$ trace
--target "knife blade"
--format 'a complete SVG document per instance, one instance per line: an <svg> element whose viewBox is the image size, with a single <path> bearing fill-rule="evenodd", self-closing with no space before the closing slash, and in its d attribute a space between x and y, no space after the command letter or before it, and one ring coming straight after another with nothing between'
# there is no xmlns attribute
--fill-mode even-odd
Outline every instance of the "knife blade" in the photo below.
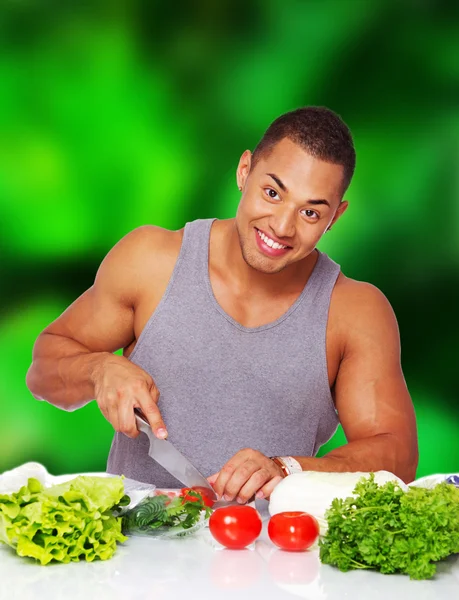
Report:
<svg viewBox="0 0 459 600"><path fill-rule="evenodd" d="M171 442L157 438L152 431L150 426L146 418L140 409L136 408L134 410L138 429L147 435L150 443L149 456L162 466L177 479L187 487L194 488L206 488L202 491L214 502L218 499L214 490L208 481L194 466Z"/></svg>

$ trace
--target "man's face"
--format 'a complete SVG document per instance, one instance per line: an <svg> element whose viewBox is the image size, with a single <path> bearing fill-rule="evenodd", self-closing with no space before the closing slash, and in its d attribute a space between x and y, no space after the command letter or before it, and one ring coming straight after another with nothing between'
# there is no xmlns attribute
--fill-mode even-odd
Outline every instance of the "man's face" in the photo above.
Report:
<svg viewBox="0 0 459 600"><path fill-rule="evenodd" d="M236 224L243 257L248 265L262 273L276 273L305 258L313 251L324 232L347 209L347 202L341 202L343 175L343 167L314 158L303 149L288 138L284 138L266 155L260 157L256 165L250 171L251 153L247 150L241 157L237 172L238 185L244 190L236 215Z"/></svg>

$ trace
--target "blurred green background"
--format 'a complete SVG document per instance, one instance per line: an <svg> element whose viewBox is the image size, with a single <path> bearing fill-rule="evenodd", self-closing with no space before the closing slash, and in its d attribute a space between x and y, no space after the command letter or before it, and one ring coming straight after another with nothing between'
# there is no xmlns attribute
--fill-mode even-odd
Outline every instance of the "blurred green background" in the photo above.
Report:
<svg viewBox="0 0 459 600"><path fill-rule="evenodd" d="M42 0L3 1L0 10L0 284L1 288L0 435L0 472L32 459L44 463L51 473L104 470L113 431L93 403L72 414L33 399L24 384L35 336L93 282L97 267L108 250L130 229L148 222L176 230L195 218L234 216L239 196L234 173L240 154L247 148L253 149L269 123L280 114L303 105L326 105L341 114L354 134L358 159L355 178L347 195L351 209L319 246L341 265L345 275L374 283L387 295L397 314L401 331L403 368L417 413L421 455L418 476L436 472L459 472L459 398L457 392L459 310L459 4L437 1L356 1L230 0L168 3L112 0L74 3ZM344 441L342 431L321 452Z"/></svg>

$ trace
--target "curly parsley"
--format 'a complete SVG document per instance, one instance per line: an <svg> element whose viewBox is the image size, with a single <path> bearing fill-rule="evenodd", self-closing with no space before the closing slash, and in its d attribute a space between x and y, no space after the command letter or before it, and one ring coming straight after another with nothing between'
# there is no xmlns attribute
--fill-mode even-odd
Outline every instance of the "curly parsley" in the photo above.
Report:
<svg viewBox="0 0 459 600"><path fill-rule="evenodd" d="M337 566L342 572L354 569L375 569L387 574L398 572L409 575L411 579L429 579L436 573L436 562L454 553L459 553L459 489L449 483L442 483L431 489L411 487L406 493L394 482L389 482L382 486L376 484L372 473L369 478L363 478L357 483L352 496L345 499L335 499L325 515L328 522L328 534L319 542L321 562Z"/></svg>

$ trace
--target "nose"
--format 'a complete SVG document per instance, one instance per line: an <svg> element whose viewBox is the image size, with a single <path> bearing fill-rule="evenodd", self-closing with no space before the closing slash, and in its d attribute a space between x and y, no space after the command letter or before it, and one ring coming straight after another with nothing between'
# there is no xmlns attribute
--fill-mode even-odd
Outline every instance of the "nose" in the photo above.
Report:
<svg viewBox="0 0 459 600"><path fill-rule="evenodd" d="M274 234L279 238L290 238L294 236L295 232L295 211L286 209L284 206L283 210L279 210L275 215L273 215L269 223Z"/></svg>

